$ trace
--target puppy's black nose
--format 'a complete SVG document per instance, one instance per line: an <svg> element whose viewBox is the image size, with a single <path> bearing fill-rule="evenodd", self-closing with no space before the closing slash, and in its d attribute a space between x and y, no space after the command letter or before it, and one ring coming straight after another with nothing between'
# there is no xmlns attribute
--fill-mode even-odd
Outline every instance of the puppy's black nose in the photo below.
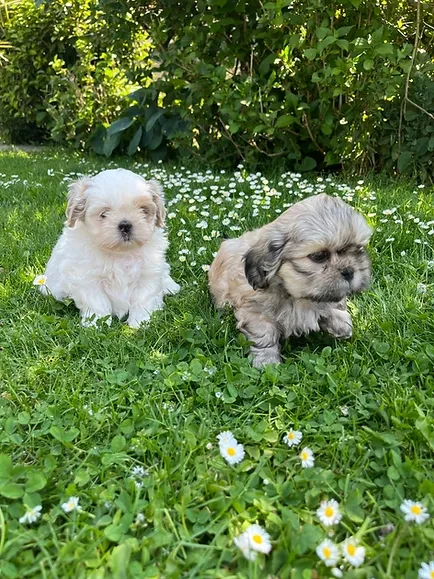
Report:
<svg viewBox="0 0 434 579"><path fill-rule="evenodd" d="M354 269L351 267L347 267L343 269L342 268L341 273L345 280L350 281L353 279L354 275Z"/></svg>
<svg viewBox="0 0 434 579"><path fill-rule="evenodd" d="M132 223L128 221L121 221L118 226L118 227L122 234L127 234L131 231L132 227Z"/></svg>

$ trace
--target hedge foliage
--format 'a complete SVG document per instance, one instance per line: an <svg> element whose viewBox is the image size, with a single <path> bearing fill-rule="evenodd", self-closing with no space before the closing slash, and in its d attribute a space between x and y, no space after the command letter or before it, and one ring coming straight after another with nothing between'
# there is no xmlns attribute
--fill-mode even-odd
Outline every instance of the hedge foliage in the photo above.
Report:
<svg viewBox="0 0 434 579"><path fill-rule="evenodd" d="M152 55L159 75L152 86L161 94L160 106L177 111L193 128L177 141L203 159L214 160L230 159L267 164L277 159L298 170L342 166L360 170L379 168L432 172L429 158L434 148L434 90L432 81L434 13L429 5L398 0L383 2L376 0L343 0L336 2L321 0L234 1L222 0L165 0L147 4L147 11L134 0L100 2L108 20L118 21L119 14L129 13L137 26L146 28L154 42Z"/></svg>
<svg viewBox="0 0 434 579"><path fill-rule="evenodd" d="M133 0L86 0L92 34L84 41L90 58L81 60L82 73L76 78L93 79L84 86L103 86L107 92L86 115L86 135L91 126L101 125L88 142L99 152L125 151L131 153L157 146L159 159L175 148L179 153L194 155L204 161L266 165L277 162L298 171L342 167L361 172L372 169L417 173L423 177L433 177L432 153L434 149L434 12L431 4L404 0L343 0L330 2L323 0L185 0L156 0L152 2ZM63 99L44 96L42 111L58 120L48 129L52 137L70 141L74 138L62 124L67 112L59 114ZM142 87L141 104L117 99L125 86L124 77L112 86L105 76L112 67ZM107 49L105 62L100 51L98 56L103 78L88 69L94 64L95 45L114 48L117 58ZM60 56L64 80L76 64ZM63 35L64 51L67 44L77 47L79 33L73 43L74 36ZM64 0L47 0L48 12L55 6L69 6ZM55 70L60 47L48 47ZM153 39L148 59L143 44L145 38ZM72 116L80 114L84 108L72 106ZM66 93L64 109L69 109L70 90ZM139 104L143 109L134 116L131 108ZM33 113L32 102L27 102L22 106ZM124 111L116 116L115 100ZM117 125L107 130L108 123L115 118ZM18 63L21 75L16 77L22 82L23 63Z"/></svg>
<svg viewBox="0 0 434 579"><path fill-rule="evenodd" d="M104 30L106 23L95 0L53 0L47 3L37 4L31 0L23 0L14 6L12 16L3 28L3 38L13 46L5 52L6 62L0 63L0 134L13 142L40 142L47 139L79 145L88 139L93 128L100 123L109 123L121 108L121 98L131 90L131 84L125 71L133 67L132 56L129 49L116 55L113 50L115 41ZM136 49L135 57L146 56L149 43L143 38L140 47Z"/></svg>

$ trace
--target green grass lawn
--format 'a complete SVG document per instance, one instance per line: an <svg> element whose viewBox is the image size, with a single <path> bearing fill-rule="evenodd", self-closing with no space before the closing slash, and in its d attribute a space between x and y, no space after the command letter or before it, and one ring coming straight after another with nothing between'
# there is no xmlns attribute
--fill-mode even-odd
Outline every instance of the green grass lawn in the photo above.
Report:
<svg viewBox="0 0 434 579"><path fill-rule="evenodd" d="M0 576L10 578L197 578L321 579L340 575L322 562L315 551L325 537L340 545L347 537L356 537L366 551L365 561L357 569L340 559L344 578L431 579L434 574L417 575L422 563L434 560L433 390L434 346L434 206L432 189L390 181L353 181L282 174L265 178L242 170L234 174L183 167L85 158L77 154L51 152L42 154L0 153ZM236 330L231 311L215 312L207 289L206 270L224 235L232 237L275 218L289 203L322 190L338 194L366 215L375 229L369 250L373 260L374 283L368 292L351 300L355 337L340 343L322 334L289 341L283 350L284 364L257 372L245 357L249 346ZM150 325L135 332L118 321L103 329L82 328L76 307L43 297L31 283L43 269L63 225L68 178L119 165L161 180L165 188L168 216L167 222L173 278L183 286L179 295L166 298L166 309L153 315ZM273 550L249 562L232 540L255 522L269 532ZM241 463L231 467L220 455L217 434L230 429L246 451ZM324 527L315 513L324 499L338 500L343 518L337 526ZM432 517L421 524L405 521L400 506L405 499L422 502ZM303 469L298 455L304 445L314 451L315 467ZM300 446L289 448L282 439L291 427L303 435ZM41 505L40 519L30 523L26 511ZM71 497L78 497L80 509L62 509Z"/></svg>

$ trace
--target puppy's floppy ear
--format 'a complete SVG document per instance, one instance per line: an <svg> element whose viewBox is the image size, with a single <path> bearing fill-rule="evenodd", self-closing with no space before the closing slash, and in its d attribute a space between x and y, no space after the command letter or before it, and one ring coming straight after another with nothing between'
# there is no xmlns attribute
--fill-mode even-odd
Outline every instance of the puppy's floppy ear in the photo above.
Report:
<svg viewBox="0 0 434 579"><path fill-rule="evenodd" d="M152 199L156 206L156 226L161 228L164 227L165 218L166 212L164 204L164 194L163 189L161 185L158 181L152 180L149 182L151 190L152 195Z"/></svg>
<svg viewBox="0 0 434 579"><path fill-rule="evenodd" d="M91 178L85 177L71 183L68 188L68 202L66 212L66 225L72 228L78 220L83 219L86 211L86 197L87 199L86 191L91 182Z"/></svg>
<svg viewBox="0 0 434 579"><path fill-rule="evenodd" d="M255 289L266 289L269 285L270 281L279 269L281 263L280 258L283 248L289 240L287 237L280 234L273 234L272 236L268 235L258 241L244 256L245 274L250 285Z"/></svg>

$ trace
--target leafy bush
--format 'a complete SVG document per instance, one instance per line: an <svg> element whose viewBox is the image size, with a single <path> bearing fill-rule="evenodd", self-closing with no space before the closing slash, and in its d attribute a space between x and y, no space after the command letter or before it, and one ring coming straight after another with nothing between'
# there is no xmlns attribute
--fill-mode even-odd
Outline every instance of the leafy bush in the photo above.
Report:
<svg viewBox="0 0 434 579"><path fill-rule="evenodd" d="M176 0L160 0L141 12L131 0L109 1L105 19L117 18L117 13L129 13L138 27L147 27L154 43L153 57L158 71L153 87L160 92L161 106L176 111L192 125L192 133L183 135L179 142L206 160L232 159L267 164L277 159L298 170L342 166L364 170L381 166L396 167L396 158L389 163L391 146L381 148L392 121L385 117L385 110L391 118L399 116L415 40L432 58L433 14L419 3L413 5L399 0L383 3L372 0L342 0L338 3L316 0L228 2L217 0L205 2L185 1L181 15ZM409 106L402 122L410 125ZM422 126L427 116L419 110ZM419 27L417 21L418 8L421 12ZM423 81L429 83L429 70ZM401 139L407 131L401 130Z"/></svg>
<svg viewBox="0 0 434 579"><path fill-rule="evenodd" d="M409 90L410 103L401 109L394 103L388 103L384 111L384 122L378 135L378 161L380 168L389 171L396 166L401 173L412 173L420 176L422 180L433 179L434 173L433 153L434 149L434 81L428 75L418 71L415 75Z"/></svg>
<svg viewBox="0 0 434 579"><path fill-rule="evenodd" d="M115 149L124 151L129 155L135 154L139 149L148 151L152 160L156 161L165 159L169 153L169 144L174 137L185 131L187 124L176 114L166 111L153 102L147 105L147 99L149 92L145 87L131 93L126 100L128 105L120 117L111 124L107 129L103 126L98 127L92 136L90 143L94 151L99 154L111 155Z"/></svg>
<svg viewBox="0 0 434 579"><path fill-rule="evenodd" d="M14 46L7 54L8 60L1 68L0 81L0 131L13 142L42 141L49 138L53 140L77 145L86 138L96 124L111 121L118 110L120 99L132 89L123 68L131 63L132 54L123 60L111 51L112 40L101 32L105 25L104 20L99 17L96 2L92 0L66 2L62 0L54 0L38 6L31 0L23 0L16 9L13 17L5 27L4 37ZM140 56L146 57L147 44L142 42Z"/></svg>

